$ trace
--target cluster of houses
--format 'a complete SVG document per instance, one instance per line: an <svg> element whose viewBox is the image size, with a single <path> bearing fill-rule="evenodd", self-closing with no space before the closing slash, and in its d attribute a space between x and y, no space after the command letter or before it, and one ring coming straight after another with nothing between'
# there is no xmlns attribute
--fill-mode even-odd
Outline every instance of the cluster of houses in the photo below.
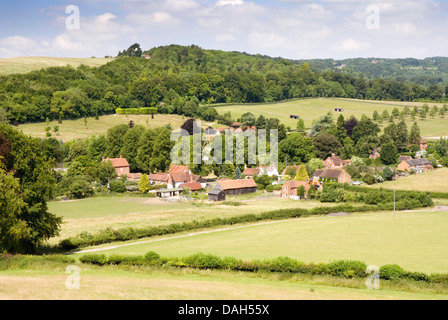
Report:
<svg viewBox="0 0 448 320"><path fill-rule="evenodd" d="M148 177L151 185L167 186L163 189L157 190L156 193L159 198L167 198L179 196L187 187L190 191L200 191L212 187L208 194L209 200L214 201L224 201L228 195L240 195L250 193L255 193L257 190L257 185L254 178L265 175L272 177L278 177L278 184L282 183L281 177L286 176L289 169L293 168L296 173L300 166L289 166L280 174L276 165L273 163L270 165L260 165L255 168L250 168L246 167L243 173L245 179L232 180L224 179L209 184L208 180L198 175L193 174L187 165L179 165L171 164L170 169L165 173L160 172L155 174L149 174ZM290 198L294 199L299 197L298 191L302 186L306 192L311 188L319 189L327 182L334 182L343 184L352 182L351 176L347 172L345 167L351 165L351 160L344 160L338 156L333 154L324 161L324 169L316 170L312 176L306 181L296 181L292 180L284 182L280 194L281 198ZM433 170L434 168L429 160L424 158L418 159L414 159L409 156L400 156L398 168L399 171L421 173ZM110 161L116 170L119 177L126 176L128 181L139 181L141 177L142 173L131 173L129 164L125 158L120 157L112 159L107 158L102 161ZM240 124L235 124L234 130L242 129ZM379 149L373 151L379 155ZM218 135L219 129L215 129Z"/></svg>

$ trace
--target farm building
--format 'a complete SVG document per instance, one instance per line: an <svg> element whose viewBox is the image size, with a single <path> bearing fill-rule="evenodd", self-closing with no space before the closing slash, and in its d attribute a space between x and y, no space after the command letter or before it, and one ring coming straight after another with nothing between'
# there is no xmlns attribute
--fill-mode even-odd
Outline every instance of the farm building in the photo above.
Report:
<svg viewBox="0 0 448 320"><path fill-rule="evenodd" d="M208 199L211 201L224 201L226 200L226 196L224 191L219 189L212 189L208 194Z"/></svg>
<svg viewBox="0 0 448 320"><path fill-rule="evenodd" d="M431 162L425 158L424 158L419 159L404 160L398 165L397 169L401 171L405 171L409 172L414 171L418 173L423 173L425 172L434 170L434 167L433 167Z"/></svg>
<svg viewBox="0 0 448 320"><path fill-rule="evenodd" d="M257 190L257 185L253 179L245 179L243 180L220 180L215 186L212 190L212 196L218 193L216 191L222 191L226 195L241 195L249 193L255 193ZM209 195L210 197L210 192Z"/></svg>
<svg viewBox="0 0 448 320"><path fill-rule="evenodd" d="M348 183L351 181L351 177L345 170L339 169L324 169L322 170L316 170L316 171L313 175L313 185L319 186L323 185L326 181L332 181L340 183Z"/></svg>
<svg viewBox="0 0 448 320"><path fill-rule="evenodd" d="M103 162L107 162L110 161L115 169L119 177L121 176L130 174L130 166L128 162L124 157L123 159L120 155L120 158L103 158Z"/></svg>
<svg viewBox="0 0 448 320"><path fill-rule="evenodd" d="M174 188L176 189L165 189L157 190L156 194L158 198L167 198L176 197L180 196L180 193L183 192L183 189L179 188Z"/></svg>

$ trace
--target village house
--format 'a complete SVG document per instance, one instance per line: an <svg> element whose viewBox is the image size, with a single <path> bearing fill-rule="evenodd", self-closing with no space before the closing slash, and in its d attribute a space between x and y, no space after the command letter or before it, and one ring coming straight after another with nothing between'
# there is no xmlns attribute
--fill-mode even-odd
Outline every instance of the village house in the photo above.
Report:
<svg viewBox="0 0 448 320"><path fill-rule="evenodd" d="M420 150L427 150L428 146L427 141L423 139L422 138L419 142L420 148Z"/></svg>
<svg viewBox="0 0 448 320"><path fill-rule="evenodd" d="M130 166L127 160L121 156L119 157L121 158L103 158L102 162L108 162L110 161L115 169L117 174L119 177L130 174Z"/></svg>
<svg viewBox="0 0 448 320"><path fill-rule="evenodd" d="M250 178L252 177L266 175L270 177L275 176L279 176L279 174L277 166L273 163L269 166L264 166L260 164L259 167L255 168L247 168L247 165L243 173L243 175Z"/></svg>
<svg viewBox="0 0 448 320"><path fill-rule="evenodd" d="M209 193L209 200L214 201L220 201L225 200L225 196L232 195L241 195L249 193L255 193L257 190L257 185L253 179L231 180L224 179L219 181L215 186ZM222 198L224 194L224 199Z"/></svg>
<svg viewBox="0 0 448 320"><path fill-rule="evenodd" d="M298 187L303 186L305 190L305 194L309 189L311 184L307 181L296 181L292 180L284 183L280 194L281 198L296 199L298 196Z"/></svg>
<svg viewBox="0 0 448 320"><path fill-rule="evenodd" d="M312 184L316 186L321 186L327 181L331 181L343 184L344 183L348 183L351 181L351 177L345 170L339 169L319 169L321 170L316 170L313 176Z"/></svg>
<svg viewBox="0 0 448 320"><path fill-rule="evenodd" d="M434 167L433 167L431 162L425 158L424 158L419 159L404 160L398 165L397 169L401 171L404 171L409 172L414 171L417 173L423 173L425 172L434 170Z"/></svg>
<svg viewBox="0 0 448 320"><path fill-rule="evenodd" d="M332 154L332 156L328 158L324 161L324 165L325 169L329 169L342 168L345 166L350 164L350 160L343 160L338 156L337 156L334 154Z"/></svg>
<svg viewBox="0 0 448 320"><path fill-rule="evenodd" d="M198 183L202 185L202 189L206 187L207 183L205 179L198 175L194 175L190 170L188 165L184 166L171 164L170 168L168 173L160 173L147 175L152 186L153 185L167 185L168 189L180 188L181 185L185 184L194 183Z"/></svg>
<svg viewBox="0 0 448 320"><path fill-rule="evenodd" d="M399 162L401 163L402 161L411 160L412 160L412 157L410 156L406 156L403 155L399 156Z"/></svg>
<svg viewBox="0 0 448 320"><path fill-rule="evenodd" d="M183 184L178 187L183 189L186 188L193 192L202 190L204 189L200 182L192 182L184 184Z"/></svg>

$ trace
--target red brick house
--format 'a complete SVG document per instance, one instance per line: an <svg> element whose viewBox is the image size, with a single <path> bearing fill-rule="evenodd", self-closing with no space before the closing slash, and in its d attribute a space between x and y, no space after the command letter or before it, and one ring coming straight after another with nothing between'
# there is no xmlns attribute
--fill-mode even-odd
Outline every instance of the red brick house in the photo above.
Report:
<svg viewBox="0 0 448 320"><path fill-rule="evenodd" d="M337 156L334 154L332 154L332 156L326 159L324 162L325 169L343 168L345 166L350 164L350 160L343 160L338 156Z"/></svg>
<svg viewBox="0 0 448 320"><path fill-rule="evenodd" d="M313 179L312 184L316 186L321 186L327 181L332 181L343 184L344 183L348 183L351 181L351 177L345 170L339 169L324 169L322 170L316 170L316 171L313 175Z"/></svg>
<svg viewBox="0 0 448 320"><path fill-rule="evenodd" d="M120 158L103 158L103 162L107 162L110 161L115 169L119 177L125 175L129 175L130 173L130 166L128 162L124 157L123 159L120 155Z"/></svg>
<svg viewBox="0 0 448 320"><path fill-rule="evenodd" d="M423 173L425 172L434 170L434 167L433 167L431 162L425 158L424 158L419 159L404 160L398 165L397 169L401 171L405 171L409 172L414 171L418 173Z"/></svg>
<svg viewBox="0 0 448 320"><path fill-rule="evenodd" d="M305 188L305 192L307 192L308 191L310 187L310 183L307 181L295 181L291 180L283 184L282 190L280 194L281 198L287 198L296 197L298 196L297 192L299 187L302 186Z"/></svg>
<svg viewBox="0 0 448 320"><path fill-rule="evenodd" d="M427 141L423 139L422 138L419 142L420 146L420 149L423 150L427 150L428 146Z"/></svg>

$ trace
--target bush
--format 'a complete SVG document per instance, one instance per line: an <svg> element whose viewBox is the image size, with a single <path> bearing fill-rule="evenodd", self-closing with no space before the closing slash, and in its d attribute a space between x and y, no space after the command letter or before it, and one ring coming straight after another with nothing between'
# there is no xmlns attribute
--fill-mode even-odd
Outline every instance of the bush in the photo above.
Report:
<svg viewBox="0 0 448 320"><path fill-rule="evenodd" d="M278 272L286 272L297 273L302 271L305 264L296 260L292 259L288 257L279 257L266 263L269 270L269 271Z"/></svg>
<svg viewBox="0 0 448 320"><path fill-rule="evenodd" d="M266 186L266 191L270 193L272 193L274 190L274 186L273 185L270 185Z"/></svg>
<svg viewBox="0 0 448 320"><path fill-rule="evenodd" d="M150 251L145 255L145 259L147 262L152 264L156 262L161 259L160 255L152 251Z"/></svg>
<svg viewBox="0 0 448 320"><path fill-rule="evenodd" d="M406 273L404 269L403 269L399 266L395 264L391 264L393 265L385 265L380 268L380 278L388 280L394 280L402 278L405 274Z"/></svg>
<svg viewBox="0 0 448 320"><path fill-rule="evenodd" d="M87 254L82 256L81 256L79 260L83 263L87 264L98 265L102 266L108 263L108 259L106 255L104 254Z"/></svg>
<svg viewBox="0 0 448 320"><path fill-rule="evenodd" d="M110 191L116 193L124 193L127 191L126 187L125 182L124 182L120 180L115 180L110 182Z"/></svg>
<svg viewBox="0 0 448 320"><path fill-rule="evenodd" d="M223 261L220 257L209 254L203 254L199 253L188 257L183 260L187 266L195 268L204 269L222 269L226 267Z"/></svg>
<svg viewBox="0 0 448 320"><path fill-rule="evenodd" d="M326 268L328 274L339 277L351 278L354 277L364 277L366 274L366 270L367 266L365 263L358 261L340 260L333 262L329 263Z"/></svg>

